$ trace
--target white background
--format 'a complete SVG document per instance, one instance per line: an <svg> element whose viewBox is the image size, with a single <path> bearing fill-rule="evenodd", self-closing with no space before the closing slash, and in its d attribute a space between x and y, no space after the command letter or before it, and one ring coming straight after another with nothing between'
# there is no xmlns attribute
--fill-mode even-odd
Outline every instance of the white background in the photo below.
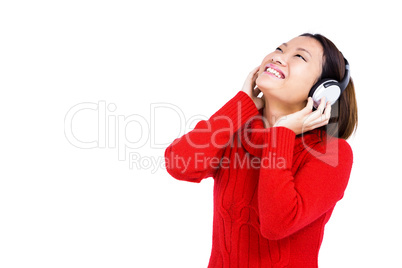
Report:
<svg viewBox="0 0 402 268"><path fill-rule="evenodd" d="M397 26L402 24L399 5L394 1L187 1L81 1L2 1L0 5L0 231L0 267L164 267L203 268L207 266L211 247L212 227L212 195L213 179L209 178L198 184L177 181L168 175L161 162L165 145L193 127L196 121L211 115L239 91L247 75L265 56L279 45L304 32L321 33L331 39L349 60L358 98L360 120L357 134L349 140L354 152L354 166L345 197L338 204L327 226L319 258L320 268L352 267L402 267L401 250L401 179L399 118L401 87L399 81L402 43ZM98 141L98 148L82 149L65 135L65 118L70 118L68 127L79 141ZM81 110L71 119L71 108L82 103L89 103L98 110ZM158 102L166 108L151 109ZM128 155L135 158L131 169Z"/></svg>

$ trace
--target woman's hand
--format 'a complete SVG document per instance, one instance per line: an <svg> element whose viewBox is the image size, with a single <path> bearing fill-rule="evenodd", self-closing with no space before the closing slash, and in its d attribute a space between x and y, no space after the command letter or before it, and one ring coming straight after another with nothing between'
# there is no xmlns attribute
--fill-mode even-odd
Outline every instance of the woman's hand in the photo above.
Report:
<svg viewBox="0 0 402 268"><path fill-rule="evenodd" d="M256 84L255 82L258 76L258 71L260 67L261 66L258 66L251 71L245 81L243 86L242 91L249 95L250 97L254 102L258 110L259 110L264 107L265 103L264 96L260 97L262 98L257 97L261 91L257 86L256 88Z"/></svg>
<svg viewBox="0 0 402 268"><path fill-rule="evenodd" d="M316 111L312 111L313 105L313 101L311 97L309 97L306 107L299 111L289 115L281 117L273 126L281 126L286 127L295 132L296 135L315 129L328 124L331 114L331 106L330 102L326 103L325 101L325 97L322 98L319 106Z"/></svg>

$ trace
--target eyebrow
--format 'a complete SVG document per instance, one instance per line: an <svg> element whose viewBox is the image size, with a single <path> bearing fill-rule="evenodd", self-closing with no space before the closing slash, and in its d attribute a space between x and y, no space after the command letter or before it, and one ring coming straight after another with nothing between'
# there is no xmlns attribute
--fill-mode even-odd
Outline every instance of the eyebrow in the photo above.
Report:
<svg viewBox="0 0 402 268"><path fill-rule="evenodd" d="M309 54L310 56L311 57L312 57L311 53L307 50L303 48L298 48L295 50L303 51ZM289 45L286 43L281 44L284 45L286 47Z"/></svg>

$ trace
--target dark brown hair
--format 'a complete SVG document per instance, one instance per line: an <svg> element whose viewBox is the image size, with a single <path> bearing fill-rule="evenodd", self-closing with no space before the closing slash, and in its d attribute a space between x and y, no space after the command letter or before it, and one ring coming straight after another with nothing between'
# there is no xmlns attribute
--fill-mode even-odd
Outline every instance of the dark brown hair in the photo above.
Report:
<svg viewBox="0 0 402 268"><path fill-rule="evenodd" d="M353 81L351 77L349 83L337 101L332 105L331 118L328 125L321 128L322 130L326 130L329 135L345 139L349 138L353 133L357 127L358 121L357 105ZM312 38L318 41L321 45L323 49L323 60L322 73L319 79L330 78L339 81L343 79L345 72L345 64L343 55L334 44L334 43L324 36L320 34L315 34L305 33L300 36L304 36Z"/></svg>

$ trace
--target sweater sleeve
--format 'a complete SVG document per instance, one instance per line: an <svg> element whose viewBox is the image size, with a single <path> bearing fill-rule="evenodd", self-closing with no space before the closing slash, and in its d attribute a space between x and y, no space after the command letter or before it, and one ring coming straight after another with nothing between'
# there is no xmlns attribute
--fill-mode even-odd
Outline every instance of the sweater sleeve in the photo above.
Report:
<svg viewBox="0 0 402 268"><path fill-rule="evenodd" d="M275 165L260 169L260 174L258 192L259 209L262 235L270 240L277 240L286 237L308 225L335 206L338 201L342 198L348 182L353 162L353 156L351 148L345 140L333 138L327 141L325 145L325 150L319 153L313 149L307 155L303 165L293 175L291 170L295 138L295 132L283 127L274 128L264 136L264 143L269 145L263 151L263 158L275 158Z"/></svg>
<svg viewBox="0 0 402 268"><path fill-rule="evenodd" d="M181 137L174 140L165 150L165 165L168 173L178 180L182 180L199 183L204 178L212 176L217 169L225 147L228 146L234 133L254 115L258 115L258 111L252 99L245 93L240 91L228 102L207 120L203 120L197 123L194 129Z"/></svg>

